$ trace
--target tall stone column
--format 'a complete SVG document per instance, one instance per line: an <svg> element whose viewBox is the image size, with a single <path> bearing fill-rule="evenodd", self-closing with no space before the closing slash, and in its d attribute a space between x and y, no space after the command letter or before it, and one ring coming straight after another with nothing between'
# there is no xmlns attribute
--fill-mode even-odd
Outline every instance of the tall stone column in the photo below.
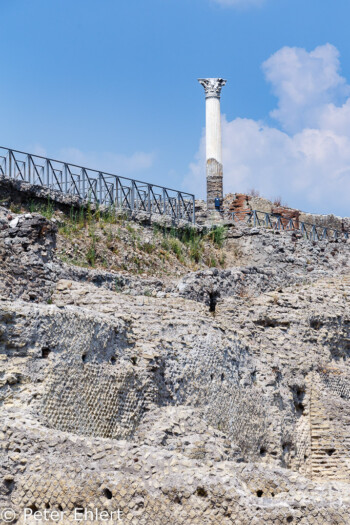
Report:
<svg viewBox="0 0 350 525"><path fill-rule="evenodd" d="M207 188L207 205L208 209L215 209L215 197L223 198L223 177L222 154L221 127L220 98L222 87L228 82L221 78L208 78L204 79L197 79L204 88L206 99L206 166Z"/></svg>

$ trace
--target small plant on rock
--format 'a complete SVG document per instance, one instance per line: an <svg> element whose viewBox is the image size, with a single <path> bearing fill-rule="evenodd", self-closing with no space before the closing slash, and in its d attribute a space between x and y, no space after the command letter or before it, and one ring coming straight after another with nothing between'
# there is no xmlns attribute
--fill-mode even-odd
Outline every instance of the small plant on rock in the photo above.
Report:
<svg viewBox="0 0 350 525"><path fill-rule="evenodd" d="M208 236L212 241L214 244L220 248L223 246L225 240L226 234L226 227L224 226L217 226L217 227L213 229L209 232Z"/></svg>
<svg viewBox="0 0 350 525"><path fill-rule="evenodd" d="M260 191L254 188L250 188L252 189L248 190L247 194L252 197L259 197L260 195Z"/></svg>

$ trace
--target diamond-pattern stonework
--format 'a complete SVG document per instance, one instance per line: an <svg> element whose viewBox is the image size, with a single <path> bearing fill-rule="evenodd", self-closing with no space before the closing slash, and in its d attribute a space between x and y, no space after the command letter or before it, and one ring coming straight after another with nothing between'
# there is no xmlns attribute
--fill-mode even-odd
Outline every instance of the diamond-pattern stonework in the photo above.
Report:
<svg viewBox="0 0 350 525"><path fill-rule="evenodd" d="M39 523L31 514L42 513L49 517L44 523L57 523L53 516L59 513L62 525L82 522L90 524L161 525L350 524L350 364L350 274L349 241L306 243L294 233L247 229L243 223L228 228L223 250L230 265L226 268L199 268L184 275L172 276L172 282L146 293L142 276L123 277L123 289L111 285L111 277L96 270L70 270L55 258L56 225L37 215L23 216L18 226L10 228L9 210L0 207L0 449L0 513L6 508L15 510L18 525Z"/></svg>

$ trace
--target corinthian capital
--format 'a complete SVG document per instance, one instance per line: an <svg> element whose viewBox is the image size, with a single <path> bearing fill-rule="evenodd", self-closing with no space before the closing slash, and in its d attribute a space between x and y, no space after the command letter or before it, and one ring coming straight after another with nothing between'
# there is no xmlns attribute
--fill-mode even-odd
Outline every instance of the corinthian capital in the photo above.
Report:
<svg viewBox="0 0 350 525"><path fill-rule="evenodd" d="M221 78L207 78L205 79L198 79L199 83L204 87L206 98L212 98L210 97L220 98L222 86L223 87L226 83L228 81Z"/></svg>

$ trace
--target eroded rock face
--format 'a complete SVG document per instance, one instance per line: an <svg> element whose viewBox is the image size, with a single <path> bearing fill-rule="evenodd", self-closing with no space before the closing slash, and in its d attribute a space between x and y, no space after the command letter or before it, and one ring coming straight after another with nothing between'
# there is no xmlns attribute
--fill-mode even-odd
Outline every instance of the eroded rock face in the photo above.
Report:
<svg viewBox="0 0 350 525"><path fill-rule="evenodd" d="M56 241L55 234L57 229L55 225L39 215L35 214L16 215L12 214L5 208L0 208L0 294L13 298L22 298L28 301L46 300L50 297L51 284L54 279L49 263L52 259Z"/></svg>
<svg viewBox="0 0 350 525"><path fill-rule="evenodd" d="M260 228L248 228L244 225L239 225L228 230L224 253L234 266L223 270L216 268L190 273L181 280L173 291L183 297L197 301L203 302L209 306L214 301L216 306L218 299L233 296L249 297L272 291L277 291L292 285L299 285L311 283L326 276L332 277L335 273L342 275L350 271L349 252L349 240L308 242L304 240L300 234L295 232L273 232Z"/></svg>
<svg viewBox="0 0 350 525"><path fill-rule="evenodd" d="M322 243L311 245L288 233L276 236L270 232L235 228L226 242L226 252L235 251L240 263L225 270L191 274L158 297L143 296L143 281L126 276L118 293L113 285L114 275L59 265L54 256L54 225L40 216L20 217L16 224L3 213L0 318L0 508L14 508L19 523L36 523L33 518L24 520L23 509L63 512L61 523L73 523L77 508L120 513L125 524L308 524L349 523L350 507L348 462L350 454L349 428L350 418L349 368L350 334L348 243ZM16 267L20 268L20 281L15 281ZM97 523L88 517L86 523Z"/></svg>
<svg viewBox="0 0 350 525"><path fill-rule="evenodd" d="M161 291L164 287L163 281L155 278L141 279L115 272L82 268L65 264L55 256L57 227L55 223L36 213L16 214L11 212L6 208L0 206L0 295L14 299L20 298L26 301L35 302L51 302L51 297L59 280L68 279L83 282L90 282L99 287L126 292L135 295L142 294L147 290Z"/></svg>

